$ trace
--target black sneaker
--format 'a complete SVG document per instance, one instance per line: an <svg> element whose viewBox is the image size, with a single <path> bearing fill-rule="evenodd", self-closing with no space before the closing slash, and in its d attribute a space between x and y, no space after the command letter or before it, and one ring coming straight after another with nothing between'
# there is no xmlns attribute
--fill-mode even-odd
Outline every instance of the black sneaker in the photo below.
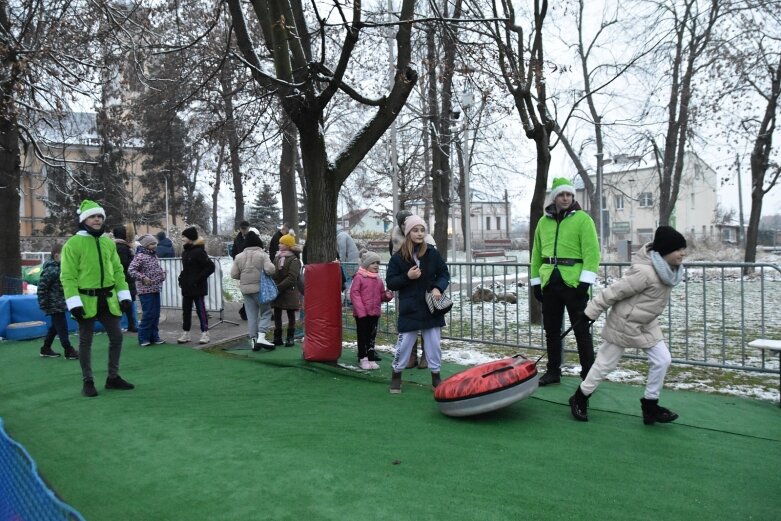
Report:
<svg viewBox="0 0 781 521"><path fill-rule="evenodd" d="M65 358L68 360L78 360L79 358L79 354L77 350L71 347L72 348L66 348L65 353Z"/></svg>
<svg viewBox="0 0 781 521"><path fill-rule="evenodd" d="M548 371L540 378L538 383L539 387L554 384L560 384L560 373Z"/></svg>
<svg viewBox="0 0 781 521"><path fill-rule="evenodd" d="M132 390L135 386L121 378L118 374L117 376L107 378L105 386L106 389L127 390Z"/></svg>
<svg viewBox="0 0 781 521"><path fill-rule="evenodd" d="M87 397L95 397L99 395L95 387L94 383L95 382L91 379L83 381L83 385L82 394Z"/></svg>
<svg viewBox="0 0 781 521"><path fill-rule="evenodd" d="M56 358L61 356L61 354L53 351L51 347L47 347L45 346L40 348L40 357Z"/></svg>

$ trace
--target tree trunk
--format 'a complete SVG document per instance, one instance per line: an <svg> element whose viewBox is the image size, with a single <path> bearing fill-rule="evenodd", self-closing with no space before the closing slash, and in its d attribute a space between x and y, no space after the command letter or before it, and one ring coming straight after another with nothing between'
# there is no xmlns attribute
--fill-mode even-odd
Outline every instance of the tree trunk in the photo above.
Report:
<svg viewBox="0 0 781 521"><path fill-rule="evenodd" d="M547 188L547 181L550 163L550 150L549 143L550 137L547 131L541 124L535 128L534 137L537 155L537 159L536 163L537 167L535 185L530 208L530 217L529 238L530 252L533 246L536 228L539 221L544 216L544 207ZM529 295L530 303L530 318L532 323L539 324L542 322L542 314L541 305L530 291Z"/></svg>
<svg viewBox="0 0 781 521"><path fill-rule="evenodd" d="M280 174L280 187L282 203L282 212L283 222L292 224L297 233L298 231L298 200L296 188L296 168L298 145L298 138L296 127L287 115L284 110L280 110L282 137L282 145L279 170Z"/></svg>
<svg viewBox="0 0 781 521"><path fill-rule="evenodd" d="M224 163L225 151L225 138L224 133L221 133L219 141L219 153L215 176L215 180L212 192L212 235L217 235L219 225L218 221L219 215L219 202L218 200L221 183L222 168Z"/></svg>
<svg viewBox="0 0 781 521"><path fill-rule="evenodd" d="M234 190L235 204L234 229L239 229L239 223L245 219L245 205L241 169L241 159L239 153L239 142L235 119L235 115L232 100L233 90L232 83L228 75L230 71L226 69L226 72L222 73L220 77L225 115L225 126L229 151L232 180Z"/></svg>
<svg viewBox="0 0 781 521"><path fill-rule="evenodd" d="M20 218L20 200L19 189L21 177L18 132L16 118L13 114L9 114L6 107L6 114L0 118L0 221L10 223L10 226L3 226L0 233L0 275L15 277L21 277L20 232L19 226Z"/></svg>
<svg viewBox="0 0 781 521"><path fill-rule="evenodd" d="M334 173L329 169L324 139L319 126L319 118L313 115L306 126L302 121L297 125L299 133L302 159L304 173L309 193L318 195L307 199L306 211L310 217L307 228L307 259L309 263L322 263L334 261L337 257L336 233L337 207L337 201L339 189Z"/></svg>

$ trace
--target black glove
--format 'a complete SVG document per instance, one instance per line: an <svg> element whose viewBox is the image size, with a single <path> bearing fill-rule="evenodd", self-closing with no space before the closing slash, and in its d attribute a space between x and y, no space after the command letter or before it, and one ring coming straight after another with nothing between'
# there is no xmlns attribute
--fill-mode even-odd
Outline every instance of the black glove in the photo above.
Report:
<svg viewBox="0 0 781 521"><path fill-rule="evenodd" d="M576 290L578 295L583 296L588 296L588 293L591 286L591 284L584 282L580 282Z"/></svg>
<svg viewBox="0 0 781 521"><path fill-rule="evenodd" d="M534 298L541 303L543 302L543 294L541 285L534 285L533 288Z"/></svg>
<svg viewBox="0 0 781 521"><path fill-rule="evenodd" d="M78 306L71 309L70 312L73 318L77 321L79 321L84 320L85 316L84 315L84 309L82 306Z"/></svg>
<svg viewBox="0 0 781 521"><path fill-rule="evenodd" d="M125 299L125 300L120 301L120 307L123 312L130 312L132 308L132 304L131 300L129 300Z"/></svg>
<svg viewBox="0 0 781 521"><path fill-rule="evenodd" d="M589 327L591 327L595 321L595 319L591 319L585 312L583 312L581 318L582 321Z"/></svg>

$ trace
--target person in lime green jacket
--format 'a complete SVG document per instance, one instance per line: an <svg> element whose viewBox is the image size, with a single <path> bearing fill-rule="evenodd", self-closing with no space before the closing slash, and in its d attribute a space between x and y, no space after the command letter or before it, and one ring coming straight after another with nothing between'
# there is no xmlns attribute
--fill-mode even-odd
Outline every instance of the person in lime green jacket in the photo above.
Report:
<svg viewBox="0 0 781 521"><path fill-rule="evenodd" d="M564 309L567 310L577 344L581 367L581 378L585 378L594 361L593 341L588 321L583 319L583 313L587 305L591 286L596 280L600 259L600 247L593 220L574 199L575 189L571 182L564 178L554 178L544 215L539 221L536 227L531 255L531 274L530 285L536 298L542 305L548 363L546 373L539 379L539 386L560 383L562 356L562 346L561 333Z"/></svg>
<svg viewBox="0 0 781 521"><path fill-rule="evenodd" d="M91 365L91 349L95 320L100 320L109 336L108 374L105 389L131 390L135 387L119 375L119 364L123 339L120 327L120 317L131 305L131 296L120 259L114 242L104 231L105 210L93 201L84 199L79 208L79 230L65 244L62 250L60 280L62 284L67 307L79 326L79 350L83 381L82 394L88 397L97 396Z"/></svg>

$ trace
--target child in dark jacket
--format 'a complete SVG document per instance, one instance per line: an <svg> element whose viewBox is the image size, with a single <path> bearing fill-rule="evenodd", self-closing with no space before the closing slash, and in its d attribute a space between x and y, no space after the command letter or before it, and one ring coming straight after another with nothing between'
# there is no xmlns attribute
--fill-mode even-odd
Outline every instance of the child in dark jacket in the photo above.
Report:
<svg viewBox="0 0 781 521"><path fill-rule="evenodd" d="M215 265L206 252L204 239L200 238L196 227L189 227L182 231L183 250L182 255L182 270L178 279L182 294L183 316L183 333L177 340L178 344L190 342L190 334L192 310L194 305L199 320L201 333L199 343L204 344L209 343L208 320L205 305L205 297L208 293L207 279L215 270Z"/></svg>
<svg viewBox="0 0 781 521"><path fill-rule="evenodd" d="M159 334L160 304L160 294L166 275L156 255L157 240L152 235L146 234L139 239L140 247L129 265L128 272L135 280L136 289L142 308L142 320L138 327L138 341L141 346L148 346L153 343L158 344L164 343Z"/></svg>
<svg viewBox="0 0 781 521"><path fill-rule="evenodd" d="M357 333L358 355L360 367L365 370L379 369L374 351L374 346L381 309L382 302L390 302L393 298L393 292L385 290L383 281L379 276L380 258L375 252L365 251L360 258L360 266L350 287L350 298L356 323Z"/></svg>
<svg viewBox="0 0 781 521"><path fill-rule="evenodd" d="M399 335L392 367L393 371L390 387L390 393L400 393L402 371L406 367L419 331L425 343L425 354L432 377L432 386L437 387L440 382L441 348L440 350L441 329L445 324L444 316L430 313L426 302L425 293L429 291L438 300L449 285L450 275L446 264L436 249L427 245L425 241L426 225L422 218L414 215L407 218L404 223L405 240L398 252L391 257L386 274L386 282L389 289L398 292L399 302L397 327Z"/></svg>
<svg viewBox="0 0 781 521"><path fill-rule="evenodd" d="M52 345L55 337L58 336L65 352L65 358L69 360L79 360L78 351L72 347L68 335L68 326L66 314L67 308L62 285L60 281L60 269L61 245L55 245L51 251L52 258L44 264L40 278L37 295L40 308L43 312L51 317L52 323L45 338L44 343L40 350L40 357L60 357L60 354L52 350Z"/></svg>
<svg viewBox="0 0 781 521"><path fill-rule="evenodd" d="M124 312L127 322L127 332L137 332L137 316L135 303L136 295L135 281L132 276L128 274L128 268L133 258L135 249L133 243L135 236L135 228L132 224L116 226L112 232L117 251L124 270L125 276L131 295L131 308L126 312Z"/></svg>

